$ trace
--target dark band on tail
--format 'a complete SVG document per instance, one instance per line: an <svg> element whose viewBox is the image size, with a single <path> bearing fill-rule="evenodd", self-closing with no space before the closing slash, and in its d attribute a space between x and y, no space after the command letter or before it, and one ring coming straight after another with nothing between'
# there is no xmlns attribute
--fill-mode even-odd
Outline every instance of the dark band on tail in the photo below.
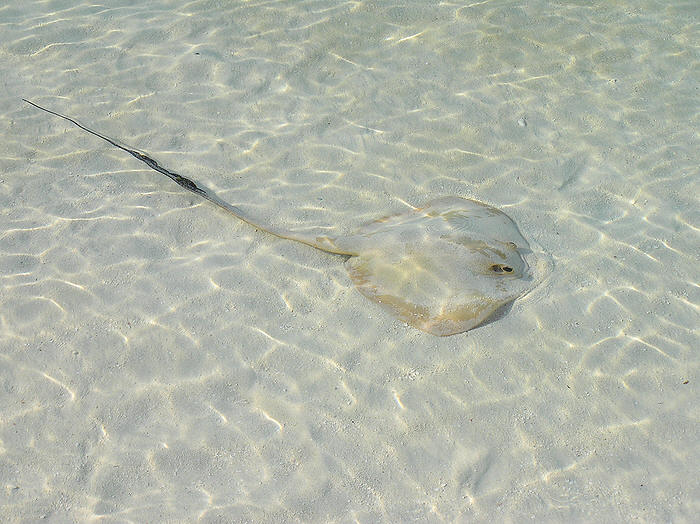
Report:
<svg viewBox="0 0 700 524"><path fill-rule="evenodd" d="M22 98L23 101L45 112L52 114L68 121L87 132L106 141L112 145L130 154L147 165L152 169L165 175L182 187L207 199L212 200L209 193L204 189L199 187L196 183L189 179L169 170L162 166L154 159L140 152L122 145L110 138L84 126L74 119L62 114L52 111L26 99Z"/></svg>

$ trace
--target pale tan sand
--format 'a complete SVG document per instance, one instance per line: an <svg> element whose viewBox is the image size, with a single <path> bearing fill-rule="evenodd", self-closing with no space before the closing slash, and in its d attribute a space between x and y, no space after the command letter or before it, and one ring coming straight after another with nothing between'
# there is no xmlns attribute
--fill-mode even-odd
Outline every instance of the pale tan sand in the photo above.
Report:
<svg viewBox="0 0 700 524"><path fill-rule="evenodd" d="M0 172L0 505L3 522L104 522L325 522L524 522L689 522L700 511L698 477L698 237L697 55L693 40L694 3L677 2L660 9L634 1L592 7L530 1L525 8L490 1L440 7L325 3L124 3L108 7L30 1L1 9ZM263 219L293 227L326 225L348 230L388 212L448 194L476 198L505 210L556 265L553 277L494 322L463 335L440 339L403 325L354 290L340 258L254 230L98 140L19 101L23 97L37 101L155 156L163 165L214 188L229 202L252 205Z"/></svg>

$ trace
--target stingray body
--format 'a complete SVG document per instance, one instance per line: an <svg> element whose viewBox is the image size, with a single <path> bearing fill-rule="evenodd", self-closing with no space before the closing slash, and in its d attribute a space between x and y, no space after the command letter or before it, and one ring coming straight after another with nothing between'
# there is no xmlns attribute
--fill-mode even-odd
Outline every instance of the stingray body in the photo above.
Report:
<svg viewBox="0 0 700 524"><path fill-rule="evenodd" d="M149 156L88 128L73 119L23 99L34 107L69 121L89 133L130 154L150 167L170 178L184 188L199 195L243 220L276 236L300 242L328 252L346 256L346 267L352 280L363 295L380 304L406 323L431 334L442 336L460 333L478 326L498 309L530 291L542 278L542 261L531 250L515 224L507 215L492 206L473 200L456 197L446 197L431 201L423 208L414 208L374 221L348 236L330 237L322 234L304 233L260 224L240 208L222 200L209 189L165 168Z"/></svg>

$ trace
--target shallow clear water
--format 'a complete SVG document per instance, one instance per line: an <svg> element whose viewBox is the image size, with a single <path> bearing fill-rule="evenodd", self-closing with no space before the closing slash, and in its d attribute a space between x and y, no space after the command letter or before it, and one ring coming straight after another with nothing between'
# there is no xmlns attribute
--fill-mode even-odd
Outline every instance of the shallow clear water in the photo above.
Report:
<svg viewBox="0 0 700 524"><path fill-rule="evenodd" d="M424 2L122 2L103 6L87 2L27 2L1 7L0 174L0 504L6 521L258 521L460 522L473 521L689 521L700 511L698 397L700 207L699 203L697 2L482 2L429 6ZM528 240L553 257L552 277L493 322L464 334L440 339L406 326L356 292L338 257L258 231L190 194L122 152L21 102L21 96L39 102L152 155L169 168L215 189L223 199L249 208L266 223L292 228L327 226L334 234L351 231L367 221L447 194L478 199L507 212Z"/></svg>

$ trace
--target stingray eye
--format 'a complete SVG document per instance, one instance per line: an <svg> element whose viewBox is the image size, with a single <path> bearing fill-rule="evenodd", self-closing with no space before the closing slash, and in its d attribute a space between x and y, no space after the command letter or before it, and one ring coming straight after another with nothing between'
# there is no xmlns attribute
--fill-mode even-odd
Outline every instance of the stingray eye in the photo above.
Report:
<svg viewBox="0 0 700 524"><path fill-rule="evenodd" d="M513 268L509 266L502 264L494 264L490 266L490 270L494 273L499 274L508 274L513 272Z"/></svg>
<svg viewBox="0 0 700 524"><path fill-rule="evenodd" d="M517 245L513 242L511 241L507 243L511 248L516 249L517 247Z"/></svg>

